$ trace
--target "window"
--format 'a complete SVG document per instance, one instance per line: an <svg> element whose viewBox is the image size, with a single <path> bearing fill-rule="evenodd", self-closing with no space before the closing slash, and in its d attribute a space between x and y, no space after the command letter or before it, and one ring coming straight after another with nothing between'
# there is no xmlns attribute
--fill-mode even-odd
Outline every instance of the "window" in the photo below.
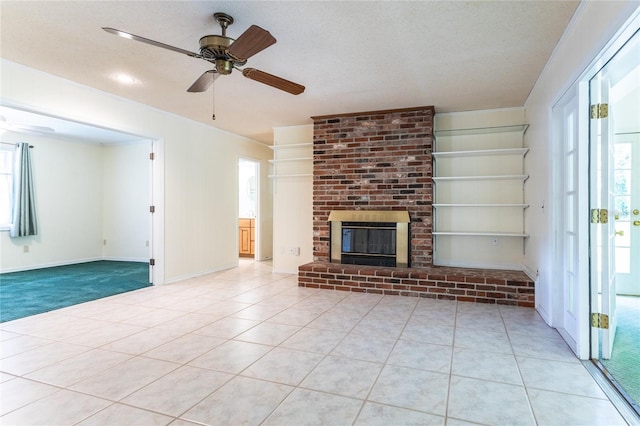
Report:
<svg viewBox="0 0 640 426"><path fill-rule="evenodd" d="M13 185L13 168L15 148L14 144L4 144L0 144L0 229L4 230L9 229L11 222L12 199Z"/></svg>

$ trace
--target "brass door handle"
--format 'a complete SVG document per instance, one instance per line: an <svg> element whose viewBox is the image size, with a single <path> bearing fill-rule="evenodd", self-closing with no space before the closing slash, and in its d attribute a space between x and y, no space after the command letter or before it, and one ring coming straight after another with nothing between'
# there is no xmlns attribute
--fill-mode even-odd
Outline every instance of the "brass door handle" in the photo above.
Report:
<svg viewBox="0 0 640 426"><path fill-rule="evenodd" d="M640 221L636 220L637 221L633 221L633 225L636 226L640 226Z"/></svg>
<svg viewBox="0 0 640 426"><path fill-rule="evenodd" d="M635 215L636 215L640 214L640 210L639 209L635 209L631 212Z"/></svg>
<svg viewBox="0 0 640 426"><path fill-rule="evenodd" d="M615 234L621 236L625 235L624 234L624 231L622 230L618 231L616 231Z"/></svg>

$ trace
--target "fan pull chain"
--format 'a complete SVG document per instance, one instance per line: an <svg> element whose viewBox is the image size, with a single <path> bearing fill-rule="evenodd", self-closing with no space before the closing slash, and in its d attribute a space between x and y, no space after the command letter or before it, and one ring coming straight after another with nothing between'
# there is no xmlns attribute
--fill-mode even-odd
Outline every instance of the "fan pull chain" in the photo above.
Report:
<svg viewBox="0 0 640 426"><path fill-rule="evenodd" d="M214 121L216 120L215 111L215 88L216 84L215 83L215 78L212 85L212 120Z"/></svg>

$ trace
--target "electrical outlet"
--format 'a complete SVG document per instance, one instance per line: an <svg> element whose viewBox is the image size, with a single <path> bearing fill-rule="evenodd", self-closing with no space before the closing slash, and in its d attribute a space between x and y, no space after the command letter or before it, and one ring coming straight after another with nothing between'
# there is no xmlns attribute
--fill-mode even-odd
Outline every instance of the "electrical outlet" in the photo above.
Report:
<svg viewBox="0 0 640 426"><path fill-rule="evenodd" d="M28 253L30 249L29 245L24 245L23 247L23 251L24 253Z"/></svg>
<svg viewBox="0 0 640 426"><path fill-rule="evenodd" d="M106 246L107 245L107 241L105 238L103 241L103 245Z"/></svg>
<svg viewBox="0 0 640 426"><path fill-rule="evenodd" d="M289 254L295 256L299 256L300 254L300 247L292 247L290 248L289 249Z"/></svg>

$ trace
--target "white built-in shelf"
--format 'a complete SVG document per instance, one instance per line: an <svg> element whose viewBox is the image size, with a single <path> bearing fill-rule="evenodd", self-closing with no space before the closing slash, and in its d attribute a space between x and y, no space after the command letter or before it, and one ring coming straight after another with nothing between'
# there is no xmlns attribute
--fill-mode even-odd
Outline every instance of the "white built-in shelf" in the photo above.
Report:
<svg viewBox="0 0 640 426"><path fill-rule="evenodd" d="M433 157L437 158L441 158L481 156L489 156L512 155L519 155L523 157L529 150L529 148L508 148L504 149L497 149L477 150L457 151L435 152L432 153Z"/></svg>
<svg viewBox="0 0 640 426"><path fill-rule="evenodd" d="M313 160L313 157L300 157L298 158L287 158L268 160L268 161L273 164L285 162L307 161Z"/></svg>
<svg viewBox="0 0 640 426"><path fill-rule="evenodd" d="M524 124L520 125L501 126L493 127L474 128L462 129L435 130L434 134L436 137L449 136L456 136L475 135L488 134L505 133L516 132L524 134L528 128L528 124Z"/></svg>
<svg viewBox="0 0 640 426"><path fill-rule="evenodd" d="M304 174L282 174L272 175L268 175L268 178L284 178L303 177L309 177L313 175L310 173L306 173Z"/></svg>
<svg viewBox="0 0 640 426"><path fill-rule="evenodd" d="M269 146L270 149L275 150L291 148L298 148L302 147L313 146L313 143L299 143L295 144L275 145Z"/></svg>
<svg viewBox="0 0 640 426"><path fill-rule="evenodd" d="M453 252L460 247L471 245L479 252L484 251L486 242L482 238L508 238L509 244L518 244L515 239L524 239L530 236L524 232L524 210L530 206L523 202L524 183L530 176L526 174L511 174L524 172L524 160L529 150L524 144L524 135L528 128L527 124L475 128L434 130L434 149L433 155L436 176L431 177L434 184L434 211L433 234L436 240L435 244L443 244L445 254L449 249ZM475 193L473 199L476 203L455 203L447 202L458 189L468 196L470 185L495 182L507 182L498 197L490 191ZM491 225L479 220L467 220L468 216L476 214L489 215L496 218L503 218L514 225L509 227L513 232L493 231ZM461 254L460 256L474 257L474 254ZM456 198L463 202L470 198ZM494 175L483 175L488 172ZM450 163L451 167L443 167ZM445 258L450 255L442 254ZM497 203L490 201L502 201Z"/></svg>
<svg viewBox="0 0 640 426"><path fill-rule="evenodd" d="M449 207L453 208L464 207L469 207L492 208L496 207L515 208L527 208L530 206L527 204L512 203L514 204L499 203L473 204L462 203L458 203L452 204L454 203L446 204L438 203L436 204L432 204L432 207L439 208L444 208Z"/></svg>
<svg viewBox="0 0 640 426"><path fill-rule="evenodd" d="M448 176L432 177L433 182L446 181L467 181L490 180L522 180L523 182L528 179L529 175L494 175L490 176Z"/></svg>
<svg viewBox="0 0 640 426"><path fill-rule="evenodd" d="M431 234L441 236L477 236L500 237L511 237L528 238L529 236L528 234L515 232L476 232L454 231L435 231Z"/></svg>

